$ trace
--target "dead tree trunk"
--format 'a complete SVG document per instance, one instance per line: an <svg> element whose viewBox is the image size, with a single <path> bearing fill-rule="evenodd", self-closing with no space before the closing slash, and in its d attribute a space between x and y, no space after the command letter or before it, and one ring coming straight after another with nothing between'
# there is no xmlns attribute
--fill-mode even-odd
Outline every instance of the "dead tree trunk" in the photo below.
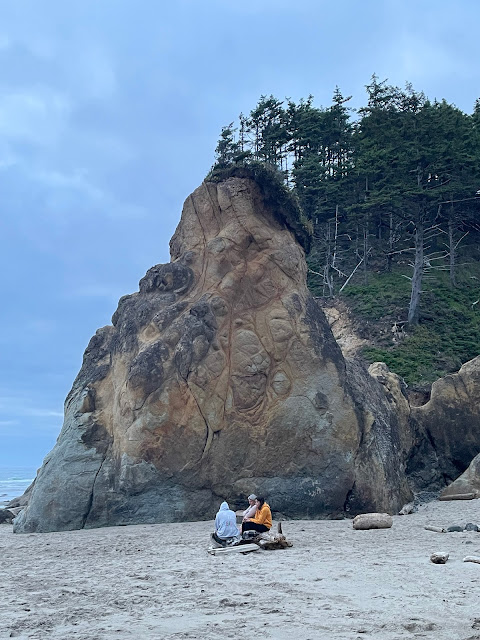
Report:
<svg viewBox="0 0 480 640"><path fill-rule="evenodd" d="M393 222L393 213L391 210L389 213L389 238L388 243L389 249L387 255L387 272L391 272L392 268L393 248L394 243Z"/></svg>
<svg viewBox="0 0 480 640"><path fill-rule="evenodd" d="M424 268L424 226L423 219L419 215L415 232L415 254L414 267L411 285L411 295L407 321L410 326L418 325L419 319L421 291Z"/></svg>
<svg viewBox="0 0 480 640"><path fill-rule="evenodd" d="M364 284L368 286L368 266L369 244L369 224L368 215L367 213L364 220L363 237L363 264Z"/></svg>
<svg viewBox="0 0 480 640"><path fill-rule="evenodd" d="M456 254L456 247L454 239L454 231L453 216L450 216L448 222L448 237L449 259L449 268L450 284L451 288L455 288L457 286L456 279Z"/></svg>

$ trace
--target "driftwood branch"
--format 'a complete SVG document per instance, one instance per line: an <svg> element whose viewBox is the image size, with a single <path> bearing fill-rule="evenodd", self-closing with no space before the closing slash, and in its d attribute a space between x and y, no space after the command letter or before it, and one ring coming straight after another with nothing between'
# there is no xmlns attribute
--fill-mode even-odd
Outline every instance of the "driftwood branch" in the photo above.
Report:
<svg viewBox="0 0 480 640"><path fill-rule="evenodd" d="M440 495L439 500L443 501L462 500L471 500L477 497L476 493L471 492L473 493L456 494L441 496Z"/></svg>

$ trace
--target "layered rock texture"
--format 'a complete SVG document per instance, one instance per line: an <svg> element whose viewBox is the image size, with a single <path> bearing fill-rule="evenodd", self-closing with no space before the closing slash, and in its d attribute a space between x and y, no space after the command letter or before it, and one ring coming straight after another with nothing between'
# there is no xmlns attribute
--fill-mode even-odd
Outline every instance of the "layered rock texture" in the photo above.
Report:
<svg viewBox="0 0 480 640"><path fill-rule="evenodd" d="M302 230L292 228L291 217L279 200L247 174L201 185L185 202L181 221L171 241L171 263L153 267L140 282L139 292L121 298L111 326L98 330L85 351L83 365L65 402L65 422L55 448L46 458L33 488L28 506L15 520L16 532L61 530L121 524L194 520L212 517L223 499L240 506L251 491L266 496L273 509L291 517L334 517L366 511L396 511L411 498L405 469L419 451L420 418L412 431L410 410L399 378L380 366L368 373L359 363L345 362L324 315L307 290ZM435 415L422 406L421 411L431 417L430 431L434 430Z"/></svg>

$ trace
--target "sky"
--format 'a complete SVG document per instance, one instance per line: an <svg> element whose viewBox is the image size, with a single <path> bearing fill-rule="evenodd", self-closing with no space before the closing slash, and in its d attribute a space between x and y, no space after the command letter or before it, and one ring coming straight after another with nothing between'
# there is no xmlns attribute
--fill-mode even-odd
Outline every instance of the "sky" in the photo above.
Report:
<svg viewBox="0 0 480 640"><path fill-rule="evenodd" d="M169 261L168 243L180 218L183 201L201 182L214 162L214 151L221 128L253 108L262 94L297 100L312 93L316 106L328 106L336 85L358 107L365 103L365 88L373 73L400 87L408 81L431 98L444 98L470 114L480 93L478 31L480 4L477 0L344 0L337 2L318 0L175 0L171 3L149 0L0 0L0 466L39 466L60 433L65 398L80 367L83 352L96 329L110 323L119 298L138 289L138 281L152 265Z"/></svg>

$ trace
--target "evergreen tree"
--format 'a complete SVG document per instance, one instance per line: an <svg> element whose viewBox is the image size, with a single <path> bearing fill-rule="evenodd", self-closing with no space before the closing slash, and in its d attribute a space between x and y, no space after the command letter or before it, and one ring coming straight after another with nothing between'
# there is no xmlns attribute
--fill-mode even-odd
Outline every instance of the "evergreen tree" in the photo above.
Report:
<svg viewBox="0 0 480 640"><path fill-rule="evenodd" d="M215 150L215 163L214 167L217 169L224 169L231 165L241 152L241 148L239 143L235 141L235 132L238 130L233 127L233 122L226 126L222 127L221 135Z"/></svg>

